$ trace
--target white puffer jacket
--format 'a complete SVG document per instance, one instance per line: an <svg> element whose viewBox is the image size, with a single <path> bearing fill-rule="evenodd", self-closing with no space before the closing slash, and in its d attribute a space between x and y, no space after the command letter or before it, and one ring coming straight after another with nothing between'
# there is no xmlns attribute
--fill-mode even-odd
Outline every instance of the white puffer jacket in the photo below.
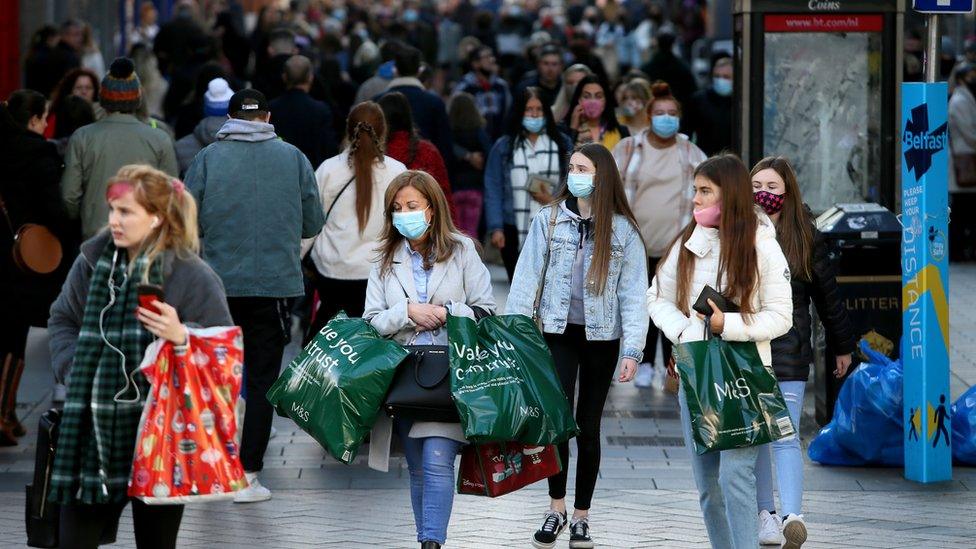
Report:
<svg viewBox="0 0 976 549"><path fill-rule="evenodd" d="M793 306L788 264L776 239L775 230L771 221L764 213L757 213L759 221L756 238L760 278L758 292L754 292L752 298L752 314L726 313L722 338L728 341L755 341L764 365L771 365L770 341L786 333L792 326ZM704 339L704 323L691 308L706 284L715 287L720 253L720 242L717 229L698 225L684 246L697 256L687 305L692 317L686 316L676 305L678 246L673 247L659 270L646 294L649 314L656 326L674 343L696 341ZM720 287L715 289L722 291L727 281L724 276Z"/></svg>

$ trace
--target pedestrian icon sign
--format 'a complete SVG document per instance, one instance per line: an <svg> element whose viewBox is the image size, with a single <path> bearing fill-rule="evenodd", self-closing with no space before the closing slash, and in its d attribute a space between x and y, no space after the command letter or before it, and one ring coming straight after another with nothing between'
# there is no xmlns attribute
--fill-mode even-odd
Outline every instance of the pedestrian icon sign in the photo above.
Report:
<svg viewBox="0 0 976 549"><path fill-rule="evenodd" d="M943 393L939 398L939 405L934 407L930 402L928 405L928 437L933 439L932 444L933 448L937 447L941 441L946 447L950 444L950 437L947 426L949 419L946 404L946 398Z"/></svg>
<svg viewBox="0 0 976 549"><path fill-rule="evenodd" d="M963 14L973 12L974 4L974 0L914 0L913 6L914 10L921 13L942 14Z"/></svg>

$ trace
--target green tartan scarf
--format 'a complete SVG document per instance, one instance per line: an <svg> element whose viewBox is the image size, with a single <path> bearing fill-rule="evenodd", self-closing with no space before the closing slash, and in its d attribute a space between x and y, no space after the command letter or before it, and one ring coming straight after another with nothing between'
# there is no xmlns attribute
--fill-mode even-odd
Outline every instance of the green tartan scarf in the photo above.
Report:
<svg viewBox="0 0 976 549"><path fill-rule="evenodd" d="M136 318L135 311L138 305L137 288L147 264L146 256L140 255L130 273L127 267L127 251L118 249L110 240L98 260L92 275L70 376L52 475L50 496L53 501L63 504L77 503L92 504L125 502L139 423L149 388L148 383L142 374L131 375L141 364L146 349L153 339ZM125 388L128 375L139 389L139 400L133 403L116 403L115 396ZM158 260L150 271L149 283L159 284L163 281ZM136 390L131 383L119 399L132 400L136 398ZM124 359L102 339L102 330L106 339L124 354ZM115 300L110 307L110 283L115 289Z"/></svg>

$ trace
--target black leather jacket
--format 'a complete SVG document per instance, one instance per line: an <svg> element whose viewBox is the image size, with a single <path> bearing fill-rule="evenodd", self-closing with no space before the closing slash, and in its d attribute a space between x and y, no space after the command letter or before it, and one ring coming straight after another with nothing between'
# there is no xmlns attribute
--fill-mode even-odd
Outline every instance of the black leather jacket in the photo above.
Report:
<svg viewBox="0 0 976 549"><path fill-rule="evenodd" d="M791 281L793 300L793 326L787 333L771 342L772 365L778 381L804 381L808 379L813 357L811 343L811 322L810 305L812 301L825 328L827 338L840 355L854 352L856 341L853 327L838 291L835 265L830 262L824 237L814 228L814 243L812 263L812 281L802 281L795 273Z"/></svg>

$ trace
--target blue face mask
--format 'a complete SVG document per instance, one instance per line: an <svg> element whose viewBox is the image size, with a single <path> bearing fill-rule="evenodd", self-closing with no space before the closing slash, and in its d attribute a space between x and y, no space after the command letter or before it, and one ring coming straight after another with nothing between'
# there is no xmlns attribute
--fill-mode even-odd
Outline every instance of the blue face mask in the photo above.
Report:
<svg viewBox="0 0 976 549"><path fill-rule="evenodd" d="M594 174L584 173L569 173L567 179L568 190L577 198L587 198L592 194L594 187Z"/></svg>
<svg viewBox="0 0 976 549"><path fill-rule="evenodd" d="M346 10L342 8L337 8L331 11L332 17L339 21L344 21L346 18Z"/></svg>
<svg viewBox="0 0 976 549"><path fill-rule="evenodd" d="M395 61L389 61L388 62L381 64L378 70L378 74L382 79L392 80L395 76Z"/></svg>
<svg viewBox="0 0 976 549"><path fill-rule="evenodd" d="M413 9L404 10L402 17L403 17L403 21L407 23L411 23L415 22L419 20L419 14L417 10Z"/></svg>
<svg viewBox="0 0 976 549"><path fill-rule="evenodd" d="M533 134L538 134L544 129L545 125L545 117L533 117L525 116L522 122L523 128L527 131Z"/></svg>
<svg viewBox="0 0 976 549"><path fill-rule="evenodd" d="M652 118L652 129L655 134L663 139L667 139L673 137L678 131L680 124L680 118L676 116L666 115L654 115Z"/></svg>
<svg viewBox="0 0 976 549"><path fill-rule="evenodd" d="M725 78L717 78L713 78L713 88L716 93L721 96L725 97L730 96L733 92L733 80Z"/></svg>
<svg viewBox="0 0 976 549"><path fill-rule="evenodd" d="M395 212L392 217L394 226L403 236L409 240L417 240L426 232L430 224L426 221L425 210L405 212Z"/></svg>

